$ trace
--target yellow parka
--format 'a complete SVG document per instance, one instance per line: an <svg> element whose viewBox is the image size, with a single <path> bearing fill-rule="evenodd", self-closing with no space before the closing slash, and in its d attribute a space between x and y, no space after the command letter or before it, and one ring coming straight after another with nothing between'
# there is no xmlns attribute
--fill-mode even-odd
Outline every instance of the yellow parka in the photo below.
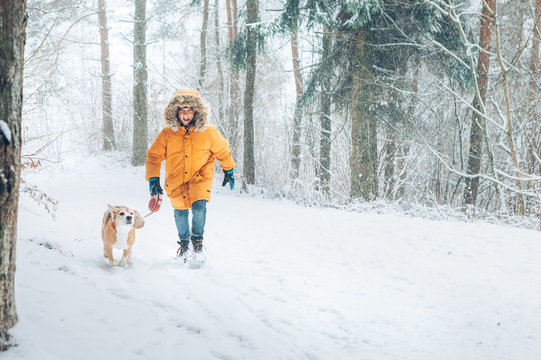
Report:
<svg viewBox="0 0 541 360"><path fill-rule="evenodd" d="M164 111L164 117L165 125L147 151L146 168L146 179L148 180L153 177L160 177L161 164L165 159L165 177L164 188L174 209L186 209L191 208L192 203L198 200L210 201L211 188L213 180L215 157L219 162L224 170L231 170L235 165L228 142L213 125L208 125L208 108L197 91L189 90L180 90L173 97ZM183 107L192 107L195 112L193 125L186 128L181 126L177 116L178 110Z"/></svg>

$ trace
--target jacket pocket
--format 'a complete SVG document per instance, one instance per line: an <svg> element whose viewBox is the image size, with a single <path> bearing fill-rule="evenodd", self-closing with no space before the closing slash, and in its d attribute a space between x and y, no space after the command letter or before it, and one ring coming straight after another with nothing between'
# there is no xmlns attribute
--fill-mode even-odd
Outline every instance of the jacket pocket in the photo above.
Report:
<svg viewBox="0 0 541 360"><path fill-rule="evenodd" d="M213 156L211 159L204 164L201 168L198 173L199 177L202 177L203 179L212 181L214 174L214 165L215 161Z"/></svg>
<svg viewBox="0 0 541 360"><path fill-rule="evenodd" d="M181 186L180 175L171 175L167 176L166 175L165 184L164 182L165 190L166 192L168 197L172 198L173 197L178 197L181 193Z"/></svg>

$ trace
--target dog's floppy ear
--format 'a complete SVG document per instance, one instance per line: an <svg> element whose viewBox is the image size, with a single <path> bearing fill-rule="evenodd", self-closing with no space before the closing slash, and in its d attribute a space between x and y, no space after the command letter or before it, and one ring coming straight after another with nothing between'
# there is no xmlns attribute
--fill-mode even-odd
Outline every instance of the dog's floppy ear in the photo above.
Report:
<svg viewBox="0 0 541 360"><path fill-rule="evenodd" d="M134 227L137 229L142 228L144 225L144 221L143 219L137 210L134 210Z"/></svg>
<svg viewBox="0 0 541 360"><path fill-rule="evenodd" d="M109 204L107 205L109 209L112 213L113 213L119 209Z"/></svg>

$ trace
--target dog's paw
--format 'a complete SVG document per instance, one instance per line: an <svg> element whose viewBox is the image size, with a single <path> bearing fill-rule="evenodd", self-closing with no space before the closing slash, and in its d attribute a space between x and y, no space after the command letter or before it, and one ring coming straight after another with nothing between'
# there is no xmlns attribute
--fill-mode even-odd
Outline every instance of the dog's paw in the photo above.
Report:
<svg viewBox="0 0 541 360"><path fill-rule="evenodd" d="M128 259L124 257L119 261L119 266L123 267L127 267L126 266L128 262Z"/></svg>

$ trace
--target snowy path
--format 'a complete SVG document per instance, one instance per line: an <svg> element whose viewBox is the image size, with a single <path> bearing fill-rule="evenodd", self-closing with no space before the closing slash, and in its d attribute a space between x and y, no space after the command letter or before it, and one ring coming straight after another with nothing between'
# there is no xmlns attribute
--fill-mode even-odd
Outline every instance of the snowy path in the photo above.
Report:
<svg viewBox="0 0 541 360"><path fill-rule="evenodd" d="M8 353L0 354L0 359L304 359L541 359L541 233L489 225L429 221L399 216L352 213L329 209L302 208L289 202L246 198L217 189L209 206L205 240L207 261L201 269L189 269L174 259L176 234L170 203L166 200L160 212L148 218L146 226L138 233L134 250L135 264L129 268L109 267L101 255L100 222L107 203L132 206L146 213L147 192L142 169L101 169L97 159L88 159L83 164L52 174L29 175L27 180L42 185L61 202L54 222L28 200L22 199L17 257L16 294L20 321L12 331L20 345Z"/></svg>

